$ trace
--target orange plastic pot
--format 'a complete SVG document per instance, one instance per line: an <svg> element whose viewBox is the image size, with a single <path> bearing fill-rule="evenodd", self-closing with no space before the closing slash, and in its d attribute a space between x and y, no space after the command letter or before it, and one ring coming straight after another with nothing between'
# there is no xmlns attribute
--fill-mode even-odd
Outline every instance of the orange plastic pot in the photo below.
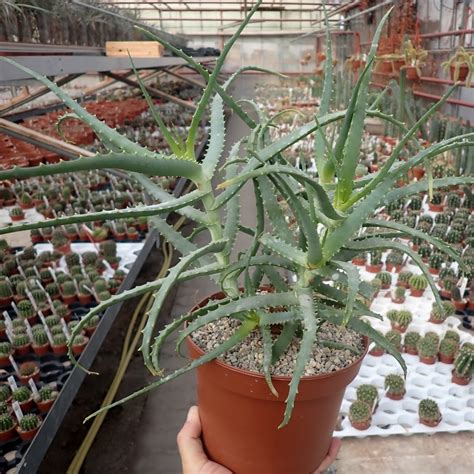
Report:
<svg viewBox="0 0 474 474"><path fill-rule="evenodd" d="M268 474L309 473L315 470L327 454L346 387L356 376L368 348L368 340L365 340L365 352L361 358L346 368L330 374L303 378L300 382L291 420L284 428L277 429L283 418L290 377L279 376L272 379L279 396L272 395L262 375L236 368L217 360L205 364L197 369L197 383L198 401L203 431L203 439L206 450L211 459L238 474ZM205 354L189 337L187 343L190 355L193 360Z"/></svg>

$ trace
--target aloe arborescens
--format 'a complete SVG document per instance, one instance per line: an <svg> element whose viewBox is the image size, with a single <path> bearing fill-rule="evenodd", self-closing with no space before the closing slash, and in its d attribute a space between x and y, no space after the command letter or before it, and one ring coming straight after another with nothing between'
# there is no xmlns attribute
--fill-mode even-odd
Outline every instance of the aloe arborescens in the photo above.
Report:
<svg viewBox="0 0 474 474"><path fill-rule="evenodd" d="M456 147L474 144L474 133L454 137L424 148L417 143L417 131L444 102L452 89L409 128L370 104L368 90L378 41L388 13L377 29L366 65L357 82L346 110L331 110L333 72L330 38L328 33L324 88L318 115L311 121L272 143L268 140L271 120L260 115L252 118L227 92L239 71L221 86L217 79L228 52L261 2L258 2L224 48L212 73L164 41L159 41L190 63L207 83L194 115L185 143L168 131L143 87L143 92L172 153L169 157L145 149L122 136L88 113L49 80L7 58L1 58L26 71L53 91L72 110L73 116L87 123L108 149L108 153L52 165L0 171L0 179L16 179L96 169L115 168L126 172L161 203L151 205L64 217L1 229L1 234L22 230L77 223L148 216L155 227L183 256L164 278L134 288L111 297L90 311L73 330L73 341L95 316L114 304L148 292L154 292L154 299L143 334L141 349L146 367L159 378L150 385L112 405L116 405L163 384L214 359L243 340L254 330L261 331L264 348L263 372L272 391L271 366L280 357L294 337L301 337L300 350L295 363L282 426L289 422L300 380L322 323L328 321L345 325L370 338L405 365L398 351L361 316L379 317L360 301L371 294L371 287L362 281L359 271L350 261L354 256L370 250L396 250L405 253L419 266L440 303L433 280L421 257L394 237L411 236L423 239L458 262L459 255L441 241L405 225L371 217L377 208L423 190L474 182L473 178L452 177L422 181L396 189L394 185L414 167ZM159 361L162 345L172 333L180 330L178 346L199 327L227 316L238 319L240 325L233 335L219 346L175 372L163 377ZM156 322L163 302L174 285L206 274L216 279L225 295L224 299L184 315L155 335ZM366 116L374 116L391 123L402 131L402 137L379 172L355 179ZM310 134L315 134L315 157L319 178L314 178L288 163L282 154L287 148ZM175 230L159 215L174 211L208 230L210 243L201 247ZM248 136L234 145L223 163L223 152L226 136L223 105L230 107L249 127ZM239 190L251 180L256 200L257 225L251 229L240 224ZM176 198L149 178L157 176L185 176L195 185L195 190ZM198 127L210 104L210 141L202 162L197 162L194 151ZM253 241L243 256L234 259L232 251L238 232L249 234ZM289 230L276 196L285 200L300 231L296 238ZM339 133L334 146L327 141L325 130L329 125L338 126ZM215 189L212 185L218 164L225 165L225 179ZM416 151L406 162L398 163L399 155L408 143ZM258 292L263 276L270 280L274 292L262 294ZM270 324L279 323L283 328L276 341L270 335ZM291 284L280 276L279 269L288 270L295 276ZM364 227L383 228L369 234L360 233ZM238 279L243 274L244 291L239 288ZM335 277L338 281L338 288L330 284ZM74 359L70 343L70 357Z"/></svg>

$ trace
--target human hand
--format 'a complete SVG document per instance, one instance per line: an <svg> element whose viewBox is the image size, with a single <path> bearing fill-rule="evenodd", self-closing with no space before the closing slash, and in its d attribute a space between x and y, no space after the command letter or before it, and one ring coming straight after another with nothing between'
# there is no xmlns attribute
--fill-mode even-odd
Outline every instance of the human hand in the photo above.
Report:
<svg viewBox="0 0 474 474"><path fill-rule="evenodd" d="M199 414L198 406L192 406L189 411L185 423L177 436L177 442L181 458L183 474L231 474L233 472L223 466L209 460L204 450L201 438L202 429ZM327 456L313 474L322 474L331 464L335 459L339 451L341 444L341 440L333 437Z"/></svg>

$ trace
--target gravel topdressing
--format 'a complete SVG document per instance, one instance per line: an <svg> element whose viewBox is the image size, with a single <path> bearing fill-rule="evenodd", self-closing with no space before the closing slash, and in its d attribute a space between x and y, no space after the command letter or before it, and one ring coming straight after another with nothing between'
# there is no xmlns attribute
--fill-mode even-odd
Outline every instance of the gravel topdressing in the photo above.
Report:
<svg viewBox="0 0 474 474"><path fill-rule="evenodd" d="M311 376L333 372L348 366L359 358L363 350L363 337L352 330L324 322L318 334L318 339L343 343L358 349L359 355L347 349L343 350L324 347L315 343L313 347L313 357L306 366L304 376ZM241 343L218 358L237 368L255 372L262 374L263 354L263 345L259 330L255 330ZM215 348L231 336L238 327L240 323L234 319L227 317L205 326L192 334L192 339L203 351L207 352ZM299 349L300 343L299 339L294 338L287 351L272 368L272 375L292 376L293 368Z"/></svg>

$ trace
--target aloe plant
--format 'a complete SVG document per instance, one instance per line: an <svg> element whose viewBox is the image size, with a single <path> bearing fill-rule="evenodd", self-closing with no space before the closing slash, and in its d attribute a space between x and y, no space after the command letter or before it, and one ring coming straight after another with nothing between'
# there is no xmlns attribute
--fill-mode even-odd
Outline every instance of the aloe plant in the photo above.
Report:
<svg viewBox="0 0 474 474"><path fill-rule="evenodd" d="M421 181L398 188L394 185L413 168L449 150L474 145L474 133L466 133L423 148L418 142L417 132L448 98L453 88L408 129L393 117L377 110L369 104L369 84L378 42L388 14L383 19L377 29L365 66L355 86L346 110L330 111L333 78L331 44L328 32L324 85L319 112L314 119L276 140L270 140L269 130L273 117L252 118L226 93L236 76L251 67L240 69L221 86L216 80L229 51L262 1L258 1L226 45L212 73L162 39L157 39L177 55L185 59L207 82L193 117L186 140L182 141L167 128L144 88L143 92L172 153L168 156L140 147L91 115L49 80L8 58L0 58L27 72L57 95L72 111L75 117L91 127L107 149L107 153L51 165L0 171L0 181L113 167L126 173L161 203L70 216L0 229L0 234L22 230L103 220L149 217L154 226L184 257L164 277L110 297L91 310L73 329L72 339L95 317L113 304L153 291L154 302L147 316L141 347L145 365L159 379L142 389L100 410L104 410L140 395L214 359L241 342L253 331L260 330L264 346L263 373L272 392L276 393L271 381L271 367L281 356L295 336L301 338L281 427L289 422L300 381L322 323L327 321L346 326L370 338L396 358L405 370L405 363L396 348L360 316L380 317L360 301L373 293L350 260L356 255L368 251L396 250L408 255L421 269L437 300L441 304L433 279L420 256L409 247L391 239L405 235L421 238L462 265L458 254L441 241L405 225L371 217L376 209L423 190L473 182L474 178L449 177ZM185 339L202 326L229 315L242 323L228 340L182 368L164 376L160 366L160 352L165 341L178 330L178 350ZM154 330L163 302L175 284L201 276L212 276L226 295L224 299L181 316L156 334ZM366 116L375 116L392 124L401 131L402 137L378 172L355 179ZM315 136L314 154L318 174L316 178L289 164L281 153L313 132ZM159 216L173 210L209 232L210 243L199 248ZM228 157L223 156L225 138L224 104L231 108L250 128L247 137L233 145ZM248 182L252 183L256 198L257 224L252 230L240 223L239 190ZM150 179L155 176L180 176L191 180L196 189L183 196L175 197ZM197 130L208 106L210 110L210 142L201 164L195 157ZM249 235L253 241L243 256L234 257L232 251L238 232ZM289 230L277 198L285 201L299 230L296 236ZM406 162L398 163L398 157L408 143L417 151ZM326 128L339 126L338 137L333 146L326 139ZM268 278L275 291L261 295L258 290L264 276ZM219 163L225 165L225 180L213 188ZM283 324L281 335L274 341L270 333L270 324ZM294 276L294 284L281 279L278 269L289 270ZM344 290L326 283L336 276ZM242 292L237 281L241 275L245 281ZM77 363L69 343L69 356ZM372 228L373 232L363 233L363 228Z"/></svg>

